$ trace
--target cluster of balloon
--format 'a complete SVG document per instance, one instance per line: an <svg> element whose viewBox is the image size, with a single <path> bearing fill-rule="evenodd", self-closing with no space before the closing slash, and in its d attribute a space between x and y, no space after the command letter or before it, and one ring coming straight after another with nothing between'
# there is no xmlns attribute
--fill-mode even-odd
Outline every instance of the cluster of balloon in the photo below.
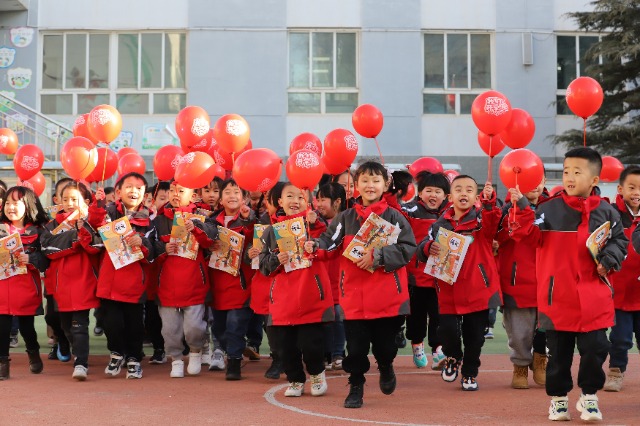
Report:
<svg viewBox="0 0 640 426"><path fill-rule="evenodd" d="M357 155L359 146L356 137L348 130L339 128L331 131L327 134L324 140L324 150L321 158L324 169L328 174L336 175L348 170L355 159Z"/></svg>
<svg viewBox="0 0 640 426"><path fill-rule="evenodd" d="M442 173L444 170L442 164L437 159L430 157L421 157L413 162L411 165L407 165L408 171L415 179L418 174L423 171L427 171L431 173Z"/></svg>
<svg viewBox="0 0 640 426"><path fill-rule="evenodd" d="M382 164L385 164L377 138L383 128L384 122L384 118L382 112L375 106L371 104L364 104L357 107L352 114L352 125L357 133L366 138L373 138L377 148Z"/></svg>
<svg viewBox="0 0 640 426"><path fill-rule="evenodd" d="M566 90L565 98L568 106L573 113L583 119L583 143L586 148L586 119L598 111L602 104L604 99L604 94L601 85L594 79L590 77L578 77L569 84Z"/></svg>
<svg viewBox="0 0 640 426"><path fill-rule="evenodd" d="M97 153L98 157L96 167L85 179L89 182L98 182L109 179L116 173L118 165L118 155L108 147L102 147L97 149Z"/></svg>
<svg viewBox="0 0 640 426"><path fill-rule="evenodd" d="M264 148L257 148L248 150L239 155L233 165L232 174L239 187L249 191L268 192L278 181L282 172L282 161L278 155L270 149Z"/></svg>

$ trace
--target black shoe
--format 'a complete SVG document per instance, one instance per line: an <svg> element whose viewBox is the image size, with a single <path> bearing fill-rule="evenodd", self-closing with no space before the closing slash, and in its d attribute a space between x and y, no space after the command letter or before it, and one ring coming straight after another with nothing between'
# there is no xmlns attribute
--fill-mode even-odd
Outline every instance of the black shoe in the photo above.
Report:
<svg viewBox="0 0 640 426"><path fill-rule="evenodd" d="M392 365L390 365L386 367L379 366L380 377L379 378L379 387L383 394L388 395L392 394L396 387L396 376Z"/></svg>
<svg viewBox="0 0 640 426"><path fill-rule="evenodd" d="M99 326L95 326L93 330L93 332L94 336L98 337L103 335L104 334L104 330L103 328Z"/></svg>
<svg viewBox="0 0 640 426"><path fill-rule="evenodd" d="M404 333L404 327L403 325L395 338L395 342L397 346L397 347L401 349L406 347L407 343Z"/></svg>
<svg viewBox="0 0 640 426"><path fill-rule="evenodd" d="M350 384L350 390L348 395L344 403L344 408L361 408L363 404L363 392L364 384Z"/></svg>
<svg viewBox="0 0 640 426"><path fill-rule="evenodd" d="M241 380L241 363L242 359L229 358L227 361L227 367L225 379L231 381Z"/></svg>
<svg viewBox="0 0 640 426"><path fill-rule="evenodd" d="M167 358L164 350L160 349L155 349L153 354L150 360L149 361L150 364L163 364L167 362Z"/></svg>
<svg viewBox="0 0 640 426"><path fill-rule="evenodd" d="M282 362L276 357L278 356L273 356L271 365L267 370L264 375L265 378L276 380L280 379L281 373L282 375L283 369Z"/></svg>
<svg viewBox="0 0 640 426"><path fill-rule="evenodd" d="M10 377L10 361L9 357L0 357L0 381L9 379Z"/></svg>
<svg viewBox="0 0 640 426"><path fill-rule="evenodd" d="M42 372L43 368L43 364L38 350L27 350L28 357L29 361L29 365L31 373L38 374Z"/></svg>
<svg viewBox="0 0 640 426"><path fill-rule="evenodd" d="M51 360L58 360L57 353L58 349L58 345L57 343L53 345L48 355L48 359Z"/></svg>

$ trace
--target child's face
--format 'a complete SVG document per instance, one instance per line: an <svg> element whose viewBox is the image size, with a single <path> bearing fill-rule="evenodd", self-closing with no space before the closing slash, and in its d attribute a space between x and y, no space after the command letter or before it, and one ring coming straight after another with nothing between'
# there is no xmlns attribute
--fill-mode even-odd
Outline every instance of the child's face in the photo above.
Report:
<svg viewBox="0 0 640 426"><path fill-rule="evenodd" d="M116 198L115 192L111 192L111 193L106 195L105 197L106 203L115 202Z"/></svg>
<svg viewBox="0 0 640 426"><path fill-rule="evenodd" d="M156 209L158 209L163 206L168 202L169 198L169 190L165 190L159 189L156 194L156 198L155 198L154 202Z"/></svg>
<svg viewBox="0 0 640 426"><path fill-rule="evenodd" d="M264 205L266 210L270 216L272 216L277 213L278 207L279 206L271 204L269 201L269 197L267 196L265 196L264 201Z"/></svg>
<svg viewBox="0 0 640 426"><path fill-rule="evenodd" d="M307 208L307 202L304 193L298 188L292 185L287 185L283 190L279 203L285 212L286 216L294 215L306 210Z"/></svg>
<svg viewBox="0 0 640 426"><path fill-rule="evenodd" d="M169 201L172 207L175 208L188 206L191 202L192 197L193 193L193 189L186 188L178 184L173 183L170 188L169 193Z"/></svg>
<svg viewBox="0 0 640 426"><path fill-rule="evenodd" d="M258 206L258 204L262 195L262 193L258 191L251 191L249 194L250 207L255 210Z"/></svg>
<svg viewBox="0 0 640 426"><path fill-rule="evenodd" d="M358 175L357 189L360 194L364 206L367 206L380 200L384 192L386 191L388 184L382 175L372 174L368 172Z"/></svg>
<svg viewBox="0 0 640 426"><path fill-rule="evenodd" d="M202 193L201 197L203 202L211 206L217 206L220 199L220 192L218 187L216 183L212 183L211 185L206 187L202 188L201 193Z"/></svg>
<svg viewBox="0 0 640 426"><path fill-rule="evenodd" d="M68 188L63 191L62 198L62 205L65 213L69 213L75 210L79 210L82 217L86 216L88 212L87 201L82 198L80 191L74 188Z"/></svg>
<svg viewBox="0 0 640 426"><path fill-rule="evenodd" d="M5 216L10 221L14 222L23 220L25 215L26 207L24 202L21 198L17 200L10 196L5 202L3 207Z"/></svg>
<svg viewBox="0 0 640 426"><path fill-rule="evenodd" d="M634 174L629 174L624 181L617 188L623 199L628 206L635 210L640 209L640 175Z"/></svg>
<svg viewBox="0 0 640 426"><path fill-rule="evenodd" d="M523 194L529 201L530 202L537 202L544 189L544 187L546 183L546 178L543 177L542 181L540 183L535 189L524 194Z"/></svg>
<svg viewBox="0 0 640 426"><path fill-rule="evenodd" d="M243 195L242 190L237 186L233 185L229 185L222 191L221 198L221 203L227 212L234 213L238 211L241 207L243 203Z"/></svg>
<svg viewBox="0 0 640 426"><path fill-rule="evenodd" d="M117 195L127 209L132 209L138 207L143 202L145 190L145 185L142 180L134 176L130 176L123 181L121 187L116 190Z"/></svg>
<svg viewBox="0 0 640 426"><path fill-rule="evenodd" d="M335 205L330 198L326 197L318 197L317 202L317 209L322 216L327 219L332 219L337 213L337 209ZM336 204L340 202L339 200L336 200Z"/></svg>
<svg viewBox="0 0 640 426"><path fill-rule="evenodd" d="M462 178L454 181L451 188L451 192L449 195L449 199L453 204L454 208L461 211L466 211L473 207L478 199L477 188L475 181L469 178Z"/></svg>
<svg viewBox="0 0 640 426"><path fill-rule="evenodd" d="M599 182L599 177L595 174L592 166L590 165L588 160L583 158L565 158L564 162L563 177L563 185L568 195L582 197L587 197L591 194L592 190Z"/></svg>
<svg viewBox="0 0 640 426"><path fill-rule="evenodd" d="M344 174L340 175L337 181L345 190L347 199L351 199L353 197L355 185L354 180L349 173L342 173Z"/></svg>
<svg viewBox="0 0 640 426"><path fill-rule="evenodd" d="M151 209L153 205L153 194L148 192L144 194L144 199L143 203L146 208Z"/></svg>
<svg viewBox="0 0 640 426"><path fill-rule="evenodd" d="M429 209L433 210L439 208L445 200L447 196L442 188L431 186L425 186L421 192L420 190L419 196L421 200Z"/></svg>

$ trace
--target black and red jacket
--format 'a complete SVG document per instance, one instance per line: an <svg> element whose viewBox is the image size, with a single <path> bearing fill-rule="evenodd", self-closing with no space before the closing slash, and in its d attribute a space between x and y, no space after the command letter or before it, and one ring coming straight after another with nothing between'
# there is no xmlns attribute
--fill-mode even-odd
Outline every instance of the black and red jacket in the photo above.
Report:
<svg viewBox="0 0 640 426"><path fill-rule="evenodd" d="M269 312L269 292L271 283L274 279L264 275L258 269L254 274L251 281L251 297L250 306L254 313L261 315L267 315ZM258 221L259 224L264 225L270 225L276 222L276 216L270 217L268 213L265 212Z"/></svg>
<svg viewBox="0 0 640 426"><path fill-rule="evenodd" d="M613 205L617 210L621 217L623 227L625 236L630 240L626 258L622 263L620 271L614 274L610 277L610 281L614 289L614 308L625 311L640 311L640 255L633 249L632 236L637 228L640 221L640 216L633 216L620 194L618 194Z"/></svg>

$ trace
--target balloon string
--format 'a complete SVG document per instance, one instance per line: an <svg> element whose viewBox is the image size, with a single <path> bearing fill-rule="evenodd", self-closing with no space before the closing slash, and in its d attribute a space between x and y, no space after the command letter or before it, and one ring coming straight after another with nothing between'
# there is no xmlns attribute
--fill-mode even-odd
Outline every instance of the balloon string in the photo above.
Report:
<svg viewBox="0 0 640 426"><path fill-rule="evenodd" d="M585 148L586 146L586 118L584 118L583 121L583 142Z"/></svg>
<svg viewBox="0 0 640 426"><path fill-rule="evenodd" d="M106 165L108 149L106 146L104 149L105 150L105 154L104 158L102 175L101 179L101 183L104 188L104 179L106 171Z"/></svg>
<svg viewBox="0 0 640 426"><path fill-rule="evenodd" d="M382 154L381 151L379 144L376 137L372 138L374 139L377 149L379 153L380 158L383 165L385 165L385 162Z"/></svg>
<svg viewBox="0 0 640 426"><path fill-rule="evenodd" d="M492 178L492 161L493 157L489 156L488 161L488 173L487 182L491 182Z"/></svg>

